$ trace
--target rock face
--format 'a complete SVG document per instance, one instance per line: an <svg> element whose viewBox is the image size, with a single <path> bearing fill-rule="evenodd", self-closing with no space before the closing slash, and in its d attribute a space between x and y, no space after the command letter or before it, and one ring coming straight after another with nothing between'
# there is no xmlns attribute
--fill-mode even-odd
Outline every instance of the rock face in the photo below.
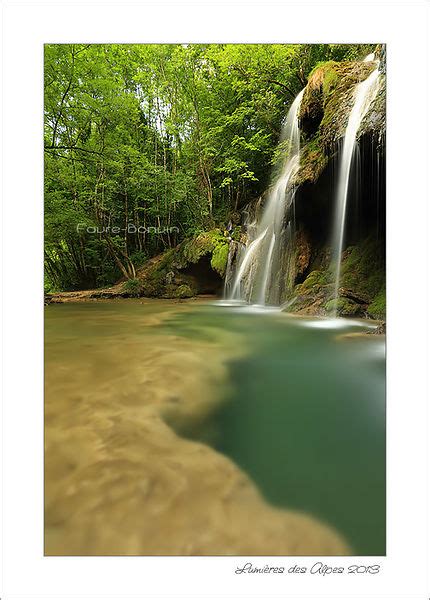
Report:
<svg viewBox="0 0 430 600"><path fill-rule="evenodd" d="M289 253L283 257L283 272L288 281L280 282L283 293L282 301L288 303L289 310L310 314L328 315L334 309L334 278L330 264L330 250L333 244L333 223L342 139L345 133L354 98L355 87L370 75L376 66L374 62L329 62L320 65L311 72L304 93L299 115L302 135L300 166L294 182L297 187L295 199L295 227L294 256ZM346 227L342 260L340 297L338 313L345 316L365 316L378 319L385 319L385 99L386 93L385 70L385 49L380 45L375 53L380 62L379 90L362 122L358 134L358 158L352 166L347 211ZM261 199L254 209L247 207L247 215L261 211Z"/></svg>
<svg viewBox="0 0 430 600"><path fill-rule="evenodd" d="M227 263L229 248L229 238L219 229L215 229L208 232L203 232L195 237L184 241L176 247L148 261L137 273L137 296L168 298L183 298L190 297L200 294L218 294L222 288ZM125 287L130 286L130 282L126 282Z"/></svg>
<svg viewBox="0 0 430 600"><path fill-rule="evenodd" d="M330 268L330 247L332 243L332 224L341 145L352 105L355 86L367 77L375 67L375 63L351 62L339 63L329 62L319 67L311 74L303 99L300 116L303 120L304 142L301 164L296 183L298 187L296 202L298 235L305 233L311 248L308 269L304 271L301 262L296 261L295 311L326 315L334 309L334 278ZM346 228L341 269L341 285L338 313L345 316L365 316L380 319L385 317L385 92L386 88L382 46L375 53L381 57L379 90L361 124L358 134L359 159L352 166L347 212Z"/></svg>

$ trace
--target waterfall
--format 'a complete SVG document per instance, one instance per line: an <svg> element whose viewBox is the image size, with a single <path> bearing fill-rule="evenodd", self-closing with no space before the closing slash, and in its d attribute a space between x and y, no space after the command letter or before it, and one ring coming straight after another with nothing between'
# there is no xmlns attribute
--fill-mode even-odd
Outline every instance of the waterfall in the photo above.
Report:
<svg viewBox="0 0 430 600"><path fill-rule="evenodd" d="M279 303L279 279L282 268L280 262L283 229L286 218L292 220L291 208L293 204L295 191L292 180L299 167L300 141L300 133L298 119L298 115L304 90L302 90L295 99L288 112L282 131L280 141L287 146L287 154L282 163L280 172L269 192L268 199L261 218L257 224L255 231L248 230L249 243L241 255L228 299L254 302L265 306L268 302Z"/></svg>
<svg viewBox="0 0 430 600"><path fill-rule="evenodd" d="M377 66L367 79L356 86L353 105L348 121L343 143L337 187L333 235L333 258L335 287L334 288L334 302L333 316L337 315L339 295L341 263L344 240L346 215L347 201L352 161L357 147L356 136L361 123L377 94L379 86L379 72ZM364 62L373 61L374 56L370 55L365 58Z"/></svg>

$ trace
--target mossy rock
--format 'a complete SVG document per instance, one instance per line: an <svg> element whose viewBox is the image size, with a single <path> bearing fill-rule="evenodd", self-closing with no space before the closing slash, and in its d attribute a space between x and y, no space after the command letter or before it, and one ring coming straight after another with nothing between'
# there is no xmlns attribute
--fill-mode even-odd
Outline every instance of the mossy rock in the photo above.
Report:
<svg viewBox="0 0 430 600"><path fill-rule="evenodd" d="M386 295L385 288L380 290L380 291L369 305L367 311L369 316L375 319L381 320L385 319L386 315Z"/></svg>
<svg viewBox="0 0 430 600"><path fill-rule="evenodd" d="M222 277L224 277L226 271L228 259L229 249L229 243L222 242L216 244L213 250L212 254L211 263L211 267Z"/></svg>
<svg viewBox="0 0 430 600"><path fill-rule="evenodd" d="M295 177L295 184L315 183L326 167L330 158L335 154L338 141L344 136L353 102L356 86L368 77L375 68L375 62L365 62L347 61L341 62L330 61L317 65L309 75L308 83L305 89L299 113L299 117L304 135L299 169ZM379 90L376 98L372 104L361 125L358 136L369 134L376 136L381 141L385 131L385 76L381 75Z"/></svg>
<svg viewBox="0 0 430 600"><path fill-rule="evenodd" d="M313 69L309 75L307 85L304 91L299 113L299 117L302 129L305 133L312 134L316 132L324 115L324 107L327 99L334 89L339 78L340 63L331 61L324 63L320 63Z"/></svg>
<svg viewBox="0 0 430 600"><path fill-rule="evenodd" d="M341 267L341 286L350 289L371 302L385 285L385 262L382 252L381 246L376 239L368 238L358 245L347 248L343 255Z"/></svg>
<svg viewBox="0 0 430 600"><path fill-rule="evenodd" d="M229 240L220 229L215 229L208 232L203 232L196 237L185 241L182 245L180 253L186 262L196 263L204 256L209 254L211 257L211 266L220 276L224 276L226 270L229 250Z"/></svg>
<svg viewBox="0 0 430 600"><path fill-rule="evenodd" d="M313 135L319 128L325 144L333 142L344 134L352 103L354 92L356 85L368 77L375 67L374 63L355 62L349 61L341 62L329 61L317 65L309 75L308 82L304 92L299 114L303 130L307 133Z"/></svg>
<svg viewBox="0 0 430 600"><path fill-rule="evenodd" d="M315 183L323 172L328 163L329 158L324 149L321 138L318 135L305 145L302 150L300 160L300 167L294 179L294 183L297 185L302 185L305 183Z"/></svg>
<svg viewBox="0 0 430 600"><path fill-rule="evenodd" d="M219 228L206 232L202 232L194 237L185 240L175 248L167 250L162 254L147 261L138 271L137 279L140 283L140 290L138 295L152 297L174 298L179 297L190 297L199 293L199 284L191 277L187 275L186 270L190 265L198 263L202 257L209 256L211 268L223 278L225 274L227 264L230 240ZM139 286L135 284L130 284L130 295L134 295ZM185 289L179 289L184 285Z"/></svg>
<svg viewBox="0 0 430 600"><path fill-rule="evenodd" d="M364 305L359 304L348 298L339 297L337 301L334 299L330 299L325 305L325 309L329 314L334 312L336 310L337 315L344 316L364 316L365 312L363 306Z"/></svg>
<svg viewBox="0 0 430 600"><path fill-rule="evenodd" d="M125 296L133 297L137 297L141 296L142 292L142 281L138 278L129 279L122 284L121 290Z"/></svg>
<svg viewBox="0 0 430 600"><path fill-rule="evenodd" d="M320 287L326 285L330 283L329 279L329 275L327 271L314 270L306 277L305 281L301 285L302 290L310 290L316 286Z"/></svg>
<svg viewBox="0 0 430 600"><path fill-rule="evenodd" d="M367 133L371 133L374 139L375 137L379 148L383 148L386 129L386 74L380 74L379 88L375 99L363 119L358 132L358 138Z"/></svg>
<svg viewBox="0 0 430 600"><path fill-rule="evenodd" d="M379 241L370 237L359 244L347 248L343 253L341 267L341 281L338 313L344 316L369 316L376 319L385 319L385 262L383 254L383 247ZM329 262L325 260L326 250L323 248L313 260L313 264L320 263L321 267L310 272L302 283L295 286L293 294L295 300L292 310L312 314L325 314L333 312L335 303L333 298L334 290L334 274Z"/></svg>
<svg viewBox="0 0 430 600"><path fill-rule="evenodd" d="M176 289L173 296L177 298L189 298L194 296L195 295L193 291L189 285L185 284L183 284L176 288Z"/></svg>

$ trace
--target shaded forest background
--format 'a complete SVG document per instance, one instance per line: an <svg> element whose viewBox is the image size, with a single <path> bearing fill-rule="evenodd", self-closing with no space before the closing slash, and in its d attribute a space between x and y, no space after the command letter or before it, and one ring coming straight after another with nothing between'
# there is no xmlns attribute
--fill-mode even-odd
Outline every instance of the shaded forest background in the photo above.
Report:
<svg viewBox="0 0 430 600"><path fill-rule="evenodd" d="M151 257L176 246L182 239L225 225L249 200L261 194L268 185L272 165L282 148L278 143L282 122L293 99L306 84L309 73L323 61L361 60L374 45L112 45L65 44L45 46L45 120L44 127L45 175L45 291L54 291L93 288L112 284L122 277L133 278L137 269Z"/></svg>

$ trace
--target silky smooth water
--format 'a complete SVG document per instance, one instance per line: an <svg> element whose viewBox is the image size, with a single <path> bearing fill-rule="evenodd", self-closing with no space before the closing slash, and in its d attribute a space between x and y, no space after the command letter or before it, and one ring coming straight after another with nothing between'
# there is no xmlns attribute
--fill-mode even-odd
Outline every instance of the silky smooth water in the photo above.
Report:
<svg viewBox="0 0 430 600"><path fill-rule="evenodd" d="M385 555L385 342L380 336L366 335L370 330L363 321L299 318L276 311L236 307L203 307L198 311L182 315L168 325L181 334L201 337L210 322L212 328L226 328L239 334L245 341L248 351L245 356L229 363L231 391L213 417L200 428L180 431L184 435L206 441L233 459L256 483L268 501L276 505L306 511L332 525L344 534L356 553L364 555Z"/></svg>
<svg viewBox="0 0 430 600"><path fill-rule="evenodd" d="M279 282L281 265L280 260L282 241L282 231L285 221L291 221L295 189L291 182L299 167L300 161L300 134L298 117L304 89L297 95L289 110L282 131L280 141L287 144L286 154L280 166L280 171L268 194L267 202L262 215L254 231L248 229L249 242L240 259L230 292L226 290L228 298L235 300L244 300L248 302L257 302L262 305L269 304L279 304Z"/></svg>
<svg viewBox="0 0 430 600"><path fill-rule="evenodd" d="M344 242L348 195L351 184L350 180L352 161L357 148L357 133L361 123L377 94L379 87L379 71L377 67L367 78L355 87L354 100L348 121L343 142L336 197L336 207L334 215L333 236L333 259L335 276L334 281L334 297L335 301L333 313L336 316L341 276L341 264ZM374 55L368 55L363 62L373 61Z"/></svg>
<svg viewBox="0 0 430 600"><path fill-rule="evenodd" d="M45 322L47 419L66 433L73 422L89 410L92 424L110 402L119 418L121 411L136 410L150 389L152 395L163 387L172 395L177 394L178 373L191 384L182 388L190 393L196 388L199 402L215 394L216 401L203 419L168 423L182 436L202 441L231 458L255 483L268 502L276 506L304 511L331 525L345 536L355 553L365 555L385 554L385 338L365 334L372 329L364 321L331 320L291 316L277 310L212 304L126 301L48 305ZM213 366L210 361L221 361L223 370L212 369L212 377L211 390L202 387L202 375ZM169 368L163 367L163 356L170 351ZM127 431L118 431L118 444ZM183 351L171 351L173 343ZM81 449L83 461L89 457Z"/></svg>

